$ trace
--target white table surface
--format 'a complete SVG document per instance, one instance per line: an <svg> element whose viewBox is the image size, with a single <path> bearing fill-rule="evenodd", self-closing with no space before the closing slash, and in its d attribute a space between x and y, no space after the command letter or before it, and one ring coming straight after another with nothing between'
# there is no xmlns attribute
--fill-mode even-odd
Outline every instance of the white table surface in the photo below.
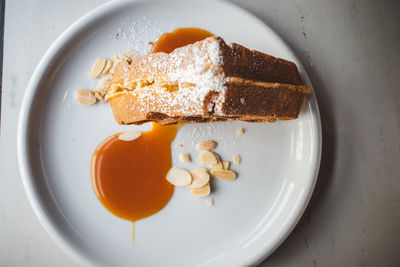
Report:
<svg viewBox="0 0 400 267"><path fill-rule="evenodd" d="M241 6L255 14L275 30L291 46L302 61L312 81L319 103L323 127L323 152L320 174L312 200L303 217L293 232L275 253L260 266L400 266L400 33L400 1L315 1L309 0L259 1L234 0ZM6 1L3 81L1 113L0 160L0 266L79 266L76 262L63 252L51 239L35 217L24 193L19 174L16 155L16 130L19 108L28 81L36 65L48 47L62 31L83 14L106 1L100 0L84 0L54 1L50 0L14 1Z"/></svg>

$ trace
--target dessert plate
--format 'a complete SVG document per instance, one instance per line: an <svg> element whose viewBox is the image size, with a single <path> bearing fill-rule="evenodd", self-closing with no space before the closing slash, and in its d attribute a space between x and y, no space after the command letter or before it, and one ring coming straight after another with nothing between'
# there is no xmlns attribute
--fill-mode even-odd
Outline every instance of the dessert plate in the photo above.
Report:
<svg viewBox="0 0 400 267"><path fill-rule="evenodd" d="M230 3L218 1L112 1L93 10L69 27L51 46L38 65L30 81L21 109L18 132L18 156L21 174L26 193L38 218L57 244L81 264L92 266L245 266L259 263L274 251L289 234L301 216L311 196L318 173L321 151L321 127L316 99L313 94L304 104L299 119L268 124L263 123L225 122L205 124L186 124L179 132L172 146L173 166L184 166L177 159L179 153L188 152L195 158L195 144L205 139L215 139L219 144L216 151L225 160L231 160L232 155L239 154L242 159L240 165L231 166L239 175L235 182L216 181L213 195L214 205L210 208L203 199L191 196L188 190L177 188L169 204L159 213L135 223L135 243L131 238L132 230L130 222L117 218L102 206L95 196L90 179L90 163L92 152L101 141L116 132L145 128L149 126L120 126L115 123L108 103L87 107L74 102L73 93L78 88L93 88L96 84L86 76L93 62L100 57L109 57L131 48L142 55L150 50L149 41L155 41L161 34L179 27L200 27L222 37L228 42L235 42L295 62L305 82L310 85L307 75L297 58L280 37L254 16ZM235 134L239 127L246 129L243 135ZM184 167L194 168L195 163Z"/></svg>

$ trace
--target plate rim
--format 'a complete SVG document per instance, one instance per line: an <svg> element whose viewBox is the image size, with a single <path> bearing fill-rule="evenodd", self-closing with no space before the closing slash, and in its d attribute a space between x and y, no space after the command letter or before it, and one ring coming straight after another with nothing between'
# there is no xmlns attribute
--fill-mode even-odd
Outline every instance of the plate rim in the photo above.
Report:
<svg viewBox="0 0 400 267"><path fill-rule="evenodd" d="M56 57L59 50L88 24L114 8L127 3L133 4L143 2L152 3L161 2L157 0L134 0L130 1L120 0L118 1L109 1L91 10L76 20L56 38L39 61L29 81L21 104L17 130L17 155L20 174L25 193L34 212L40 223L55 243L78 263L85 265L92 266L93 262L88 257L81 253L69 242L65 238L62 233L52 222L53 221L50 215L44 208L33 178L32 170L29 153L29 143L28 138L30 115L42 79L47 70L48 64ZM311 187L307 188L301 211L300 208L288 224L288 227L277 236L278 242L251 255L245 260L245 265L255 265L260 263L272 254L287 238L293 230L303 215L308 205L314 191L315 185L318 177L322 152L322 130L320 114L317 101L314 90L309 99L310 105L314 106L315 117L316 135L314 140L316 145L314 149L316 160L310 170L314 170ZM304 70L303 77L311 87L311 82L301 62L293 51L283 39L267 24L252 13L234 3L226 1L219 1L251 17L265 28L269 29L283 44L292 55L297 62L298 68ZM173 3L178 1L172 0Z"/></svg>

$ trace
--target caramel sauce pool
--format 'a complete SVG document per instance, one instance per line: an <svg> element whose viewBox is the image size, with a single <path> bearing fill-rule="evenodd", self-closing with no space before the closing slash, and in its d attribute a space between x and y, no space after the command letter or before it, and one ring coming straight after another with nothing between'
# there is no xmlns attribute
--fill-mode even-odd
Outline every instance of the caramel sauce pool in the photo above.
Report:
<svg viewBox="0 0 400 267"><path fill-rule="evenodd" d="M160 52L170 53L176 48L188 45L204 39L211 36L215 36L213 34L205 30L198 28L178 28L171 32L163 34L153 45L152 50L151 48L151 53Z"/></svg>
<svg viewBox="0 0 400 267"><path fill-rule="evenodd" d="M118 134L111 136L100 144L93 154L91 170L92 172L92 180L95 192L103 205L116 216L133 222L151 215L162 209L168 202L172 196L174 188L164 177L171 167L171 156L170 147L178 129L177 125L167 126L160 126L154 122L152 130L143 133L139 138L132 141L123 141L118 138Z"/></svg>
<svg viewBox="0 0 400 267"><path fill-rule="evenodd" d="M171 156L171 144L174 139L179 128L178 125L163 126L153 123L153 130L144 133L138 138L132 141L123 141L118 138L118 134L113 135L102 142L94 151L91 163L91 175L94 191L100 201L110 212L119 217L133 222L152 215L158 212L168 203L174 192L174 186L168 183L165 177L172 165ZM170 33L163 34L153 45L151 52L170 52L176 48L199 41L213 35L205 30L194 28L179 28Z"/></svg>

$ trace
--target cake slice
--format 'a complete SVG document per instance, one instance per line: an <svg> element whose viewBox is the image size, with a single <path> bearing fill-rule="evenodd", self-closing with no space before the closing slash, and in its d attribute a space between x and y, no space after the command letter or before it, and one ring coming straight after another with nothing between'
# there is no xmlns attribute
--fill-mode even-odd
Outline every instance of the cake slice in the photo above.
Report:
<svg viewBox="0 0 400 267"><path fill-rule="evenodd" d="M155 121L166 124L182 121L195 121L238 120L259 122L294 119L298 117L302 103L305 97L311 93L311 88L303 84L295 64L257 51L253 51L234 43L227 45L221 37L210 37L193 44L178 48L169 54L161 52L135 58L130 64L125 61L118 64L115 71L105 98L110 102L115 119L119 124L139 124L150 121Z"/></svg>

